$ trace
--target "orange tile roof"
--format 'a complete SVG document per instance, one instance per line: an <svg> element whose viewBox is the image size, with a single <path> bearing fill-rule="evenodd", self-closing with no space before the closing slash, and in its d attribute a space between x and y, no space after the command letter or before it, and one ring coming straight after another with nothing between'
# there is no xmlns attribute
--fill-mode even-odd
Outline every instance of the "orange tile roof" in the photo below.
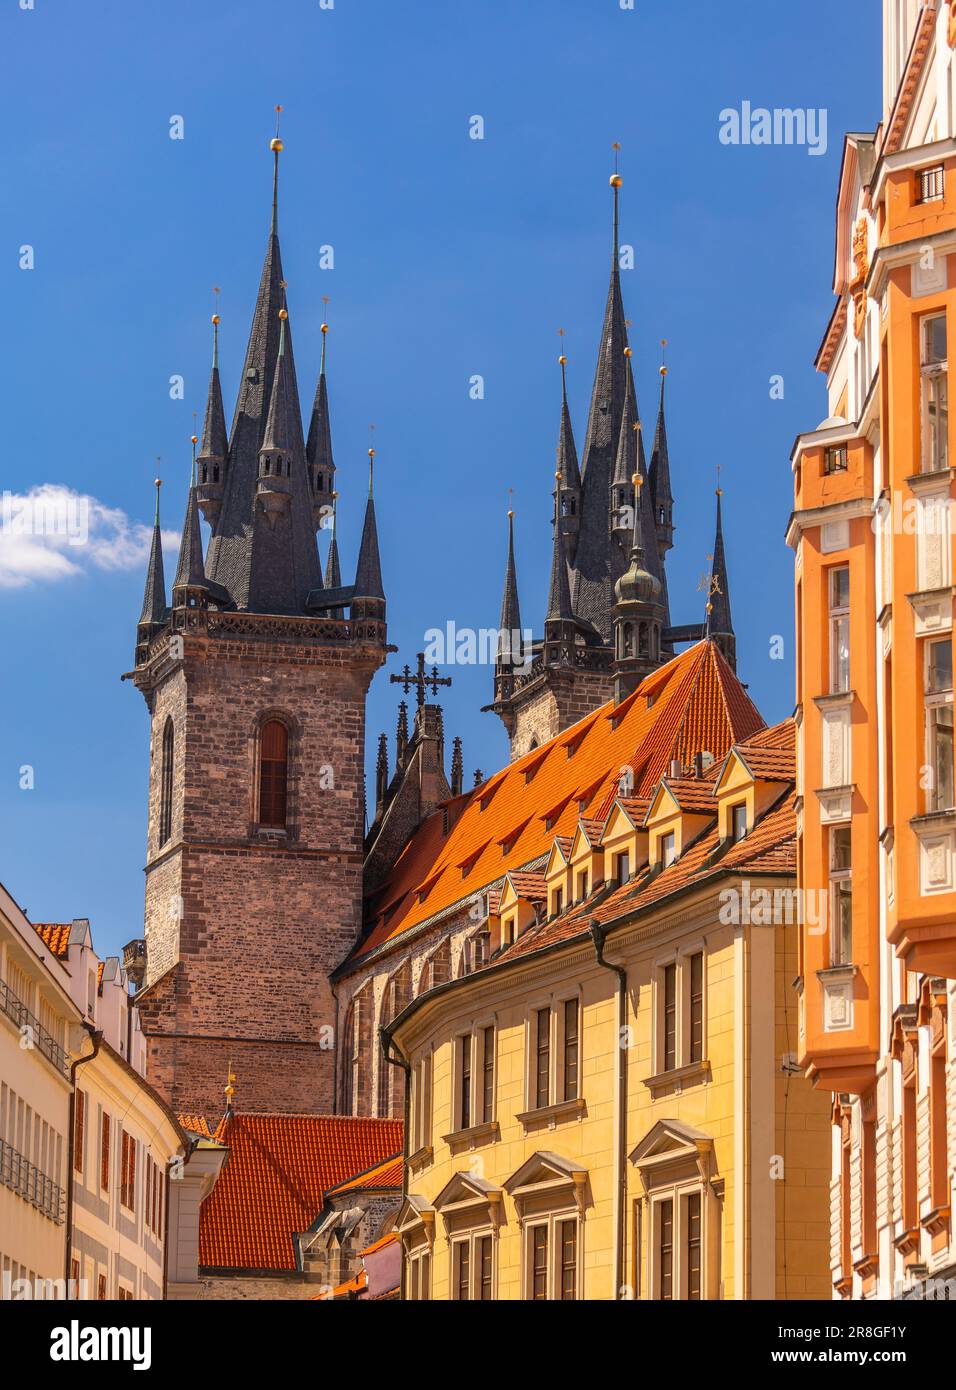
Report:
<svg viewBox="0 0 956 1390"><path fill-rule="evenodd" d="M368 1287L368 1276L364 1268L352 1278L336 1286L333 1290L332 1298L343 1298L363 1292Z"/></svg>
<svg viewBox="0 0 956 1390"><path fill-rule="evenodd" d="M607 703L553 740L512 763L463 798L461 812L446 834L442 808L422 822L369 904L370 929L345 969L351 969L363 956L499 880L508 870L520 868L547 854L555 835L572 836L580 815L604 820L617 794L622 765L633 768L633 797L646 797L675 760L689 767L696 752L707 750L718 760L735 744L763 729L763 721L742 685L714 644L706 641L693 646L647 678L618 706ZM530 765L536 770L529 784L525 774Z"/></svg>
<svg viewBox="0 0 956 1390"><path fill-rule="evenodd" d="M351 1191L361 1191L371 1189L400 1189L402 1185L403 1169L403 1155L398 1153L367 1171L356 1175L326 1190L326 1196Z"/></svg>
<svg viewBox="0 0 956 1390"><path fill-rule="evenodd" d="M101 961L98 966L97 975L97 986L98 992L101 988L105 966L105 962Z"/></svg>
<svg viewBox="0 0 956 1390"><path fill-rule="evenodd" d="M396 1243L398 1239L397 1232L391 1231L379 1239L363 1249L360 1254L363 1258L368 1255L373 1254L389 1245Z"/></svg>
<svg viewBox="0 0 956 1390"><path fill-rule="evenodd" d="M210 1140L214 1137L205 1116L185 1113L177 1114L177 1119L182 1127L188 1131Z"/></svg>
<svg viewBox="0 0 956 1390"><path fill-rule="evenodd" d="M686 778L669 778L664 778L664 783L673 796L681 810L693 814L698 813L713 814L715 807L713 783L704 779Z"/></svg>
<svg viewBox="0 0 956 1390"><path fill-rule="evenodd" d="M361 1117L270 1114L235 1114L219 1129L216 1136L229 1147L229 1155L215 1186L202 1205L200 1217L200 1265L208 1268L293 1270L296 1266L293 1233L307 1231L321 1209L327 1189L392 1157L402 1148L402 1122Z"/></svg>
<svg viewBox="0 0 956 1390"><path fill-rule="evenodd" d="M733 871L742 873L794 875L796 871L796 836L795 791L791 789L769 808L747 836L712 862L711 857L719 843L716 821L692 842L680 857L664 870L651 874L646 870L597 904L578 904L560 917L548 920L525 931L514 944L496 958L494 964L519 958L582 935L591 919L607 924L640 911L658 901L715 875ZM791 752L788 779L792 784L795 773L793 756Z"/></svg>
<svg viewBox="0 0 956 1390"><path fill-rule="evenodd" d="M72 923L33 923L34 929L54 955L61 960L67 958Z"/></svg>

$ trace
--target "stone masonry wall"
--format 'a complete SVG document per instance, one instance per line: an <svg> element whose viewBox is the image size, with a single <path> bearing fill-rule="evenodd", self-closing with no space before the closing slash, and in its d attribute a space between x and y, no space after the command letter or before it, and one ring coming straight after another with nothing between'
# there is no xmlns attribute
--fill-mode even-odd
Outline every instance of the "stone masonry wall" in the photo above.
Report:
<svg viewBox="0 0 956 1390"><path fill-rule="evenodd" d="M229 1061L237 1075L236 1103L244 1109L328 1113L333 1109L335 1004L327 976L349 951L360 929L362 890L364 703L367 686L382 654L377 650L221 638L185 634L185 659L158 678L153 696L146 902L147 979L140 1009L148 1039L149 1078L175 1107L219 1112ZM290 731L287 828L284 833L257 827L258 729L272 715L283 719ZM163 848L158 842L163 730L168 715L175 726L172 836Z"/></svg>

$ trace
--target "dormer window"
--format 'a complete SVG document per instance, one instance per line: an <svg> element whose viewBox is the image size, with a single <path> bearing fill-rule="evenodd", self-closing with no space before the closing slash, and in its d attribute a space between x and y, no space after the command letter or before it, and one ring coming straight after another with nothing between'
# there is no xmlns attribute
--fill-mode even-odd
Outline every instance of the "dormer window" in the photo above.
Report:
<svg viewBox="0 0 956 1390"><path fill-rule="evenodd" d="M737 802L730 809L730 820L731 838L735 843L741 840L747 835L747 808L745 802Z"/></svg>
<svg viewBox="0 0 956 1390"><path fill-rule="evenodd" d="M666 869L676 860L676 836L674 831L670 831L660 837L659 845L660 859L662 867Z"/></svg>
<svg viewBox="0 0 956 1390"><path fill-rule="evenodd" d="M615 875L618 886L623 886L629 882L630 878L630 860L629 853L626 851L615 856Z"/></svg>

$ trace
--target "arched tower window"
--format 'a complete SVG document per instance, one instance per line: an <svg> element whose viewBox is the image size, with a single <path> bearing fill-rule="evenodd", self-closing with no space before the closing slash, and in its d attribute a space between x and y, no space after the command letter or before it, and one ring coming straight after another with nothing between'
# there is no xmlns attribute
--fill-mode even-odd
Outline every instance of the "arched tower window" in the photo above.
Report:
<svg viewBox="0 0 956 1390"><path fill-rule="evenodd" d="M170 839L172 831L173 772L174 756L174 728L172 718L168 716L163 731L161 760L160 789L159 841L160 848Z"/></svg>
<svg viewBox="0 0 956 1390"><path fill-rule="evenodd" d="M260 825L284 828L286 824L287 806L288 729L280 720L272 719L263 725L260 737L259 804L258 820Z"/></svg>

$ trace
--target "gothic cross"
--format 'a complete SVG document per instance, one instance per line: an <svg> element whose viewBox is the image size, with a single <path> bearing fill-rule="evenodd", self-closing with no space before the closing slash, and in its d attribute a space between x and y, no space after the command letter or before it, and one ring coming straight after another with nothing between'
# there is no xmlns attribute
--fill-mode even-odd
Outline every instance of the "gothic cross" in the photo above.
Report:
<svg viewBox="0 0 956 1390"><path fill-rule="evenodd" d="M424 653L417 653L417 670L413 673L406 662L402 674L391 674L390 682L402 685L404 693L408 694L410 689L415 688L417 705L420 709L425 703L426 690L431 689L433 695L437 695L439 687L452 685L452 677L439 677L437 666L433 666L430 674L426 672Z"/></svg>

